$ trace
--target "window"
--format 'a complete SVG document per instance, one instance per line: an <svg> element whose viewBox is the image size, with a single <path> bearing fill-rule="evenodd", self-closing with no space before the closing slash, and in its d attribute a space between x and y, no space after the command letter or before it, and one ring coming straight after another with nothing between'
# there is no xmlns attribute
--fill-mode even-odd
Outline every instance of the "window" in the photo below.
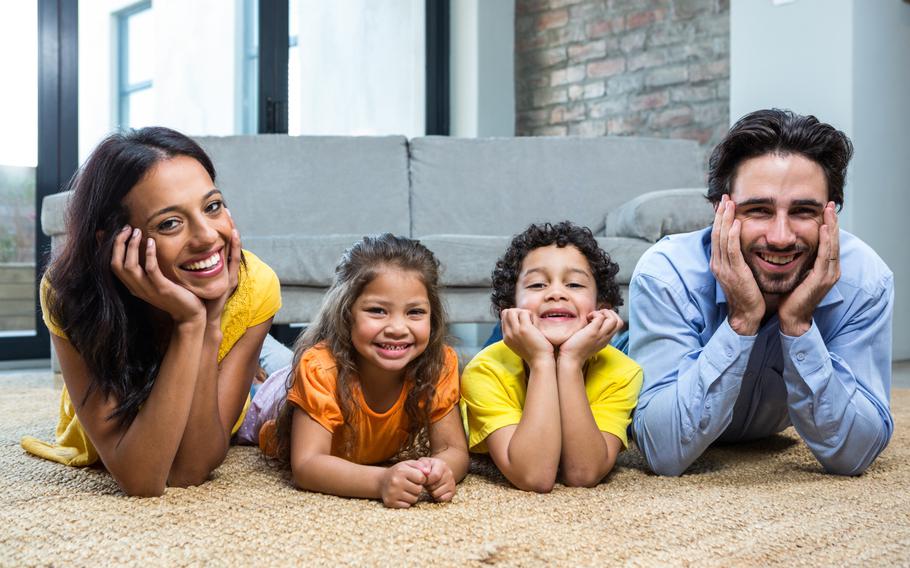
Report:
<svg viewBox="0 0 910 568"><path fill-rule="evenodd" d="M116 14L117 26L117 60L118 90L117 123L122 129L150 124L154 118L153 81L153 43L151 2L142 2Z"/></svg>

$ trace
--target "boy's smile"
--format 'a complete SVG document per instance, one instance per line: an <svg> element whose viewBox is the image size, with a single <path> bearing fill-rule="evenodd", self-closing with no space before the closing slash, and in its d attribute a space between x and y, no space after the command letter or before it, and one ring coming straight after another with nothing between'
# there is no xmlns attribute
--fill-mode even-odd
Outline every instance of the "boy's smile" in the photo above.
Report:
<svg viewBox="0 0 910 568"><path fill-rule="evenodd" d="M597 289L588 259L573 244L562 247L550 245L537 248L529 252L523 261L516 288L515 307L528 310L536 317L536 325L554 346L559 346L588 323L587 315L596 310Z"/></svg>

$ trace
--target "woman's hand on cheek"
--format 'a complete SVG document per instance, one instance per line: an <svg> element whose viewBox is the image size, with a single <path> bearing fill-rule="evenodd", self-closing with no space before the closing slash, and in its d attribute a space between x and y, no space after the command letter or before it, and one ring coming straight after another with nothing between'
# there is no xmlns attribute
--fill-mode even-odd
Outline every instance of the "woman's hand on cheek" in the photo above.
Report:
<svg viewBox="0 0 910 568"><path fill-rule="evenodd" d="M191 321L204 315L204 307L200 299L191 292L169 280L160 272L157 262L155 241L151 238L147 239L144 267L139 262L139 251L142 235L140 230L125 226L115 238L110 266L114 274L134 296L167 313L178 323Z"/></svg>

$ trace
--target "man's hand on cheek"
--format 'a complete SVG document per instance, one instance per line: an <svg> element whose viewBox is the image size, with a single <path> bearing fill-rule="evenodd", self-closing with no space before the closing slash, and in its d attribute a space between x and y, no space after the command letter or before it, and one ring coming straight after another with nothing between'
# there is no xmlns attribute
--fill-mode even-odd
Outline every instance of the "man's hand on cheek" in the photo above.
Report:
<svg viewBox="0 0 910 568"><path fill-rule="evenodd" d="M555 359L553 346L537 326L537 317L528 310L516 308L502 310L501 315L503 338L506 345L530 365L536 362Z"/></svg>
<svg viewBox="0 0 910 568"><path fill-rule="evenodd" d="M622 318L614 311L602 308L587 315L588 323L576 332L559 347L559 362L569 362L581 364L607 346L613 337L624 325Z"/></svg>
<svg viewBox="0 0 910 568"><path fill-rule="evenodd" d="M781 332L789 336L801 336L811 328L812 316L819 303L839 279L840 275L839 248L839 230L838 221L833 202L829 202L824 209L823 223L819 228L819 243L816 258L812 268L803 281L791 292L783 297L778 309Z"/></svg>
<svg viewBox="0 0 910 568"><path fill-rule="evenodd" d="M738 335L749 336L756 334L765 311L765 302L754 276L746 263L741 249L740 236L741 222L735 219L735 204L724 194L716 210L711 237L711 252L710 267L722 289L727 300L729 324Z"/></svg>

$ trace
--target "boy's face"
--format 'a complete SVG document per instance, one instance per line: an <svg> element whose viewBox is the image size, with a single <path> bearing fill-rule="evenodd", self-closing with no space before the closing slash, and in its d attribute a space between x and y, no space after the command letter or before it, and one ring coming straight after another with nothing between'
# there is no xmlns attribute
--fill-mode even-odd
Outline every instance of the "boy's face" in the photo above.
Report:
<svg viewBox="0 0 910 568"><path fill-rule="evenodd" d="M559 346L588 323L587 315L598 308L596 283L589 262L579 249L571 244L561 248L554 245L532 249L523 260L516 287L515 308L529 310L535 317L536 325L554 346Z"/></svg>

